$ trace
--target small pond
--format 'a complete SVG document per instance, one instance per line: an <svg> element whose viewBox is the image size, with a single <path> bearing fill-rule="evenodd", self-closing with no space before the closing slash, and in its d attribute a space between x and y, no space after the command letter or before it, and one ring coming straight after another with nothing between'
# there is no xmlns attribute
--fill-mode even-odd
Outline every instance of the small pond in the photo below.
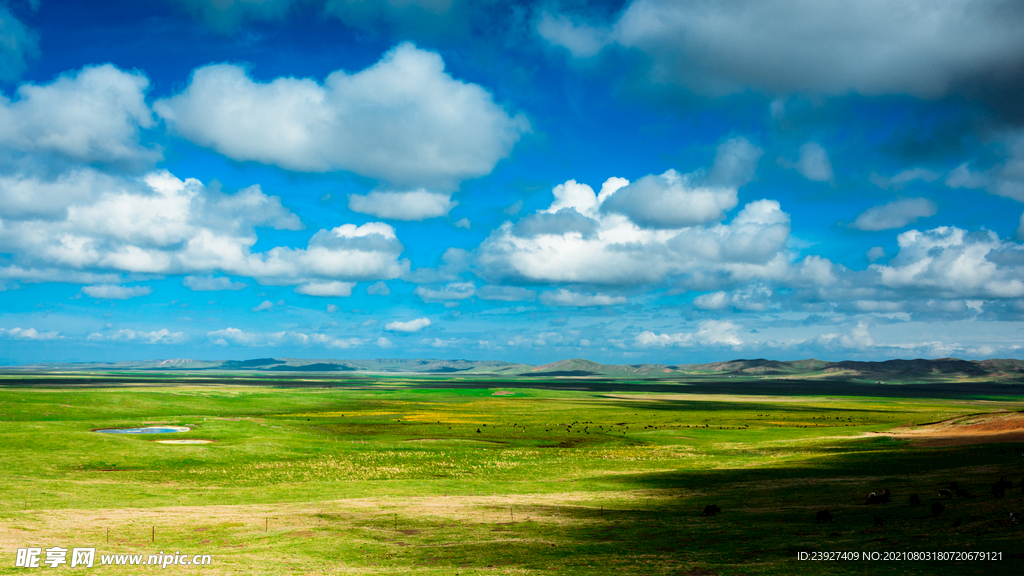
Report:
<svg viewBox="0 0 1024 576"><path fill-rule="evenodd" d="M123 434L149 434L172 433L188 432L191 428L178 426L151 426L153 427L129 428L99 429L93 431L100 433Z"/></svg>

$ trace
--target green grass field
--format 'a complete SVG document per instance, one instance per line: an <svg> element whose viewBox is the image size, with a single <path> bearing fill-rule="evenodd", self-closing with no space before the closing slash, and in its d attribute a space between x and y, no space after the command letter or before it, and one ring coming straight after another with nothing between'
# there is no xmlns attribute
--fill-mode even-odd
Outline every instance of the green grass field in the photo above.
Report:
<svg viewBox="0 0 1024 576"><path fill-rule="evenodd" d="M439 380L366 379L334 388L302 375L297 387L164 382L151 378L139 386L92 387L9 377L0 388L0 527L3 574L48 573L54 568L15 568L15 550L29 546L96 547L97 554L178 552L212 555L211 566L56 568L106 574L687 574L1011 574L1024 572L1024 526L1009 517L1024 514L1020 484L1024 471L1024 441L928 447L872 433L966 415L1024 408L1020 396L924 394L900 398L898 387L882 398L843 394L839 385L827 395L741 394L742 385L731 382L730 394L695 393L682 385L677 392L637 392L625 381L577 390L514 387L487 381L452 389ZM797 560L800 551L879 551L1000 552L1002 561L899 561L814 562ZM190 426L191 432L155 435L99 434L92 429L158 424ZM943 501L945 511L933 518L929 508L952 480L975 496ZM988 489L1003 474L1016 486L999 500ZM891 488L891 504L865 505L866 493ZM154 442L172 437L213 440L205 445L171 445ZM700 515L710 503L722 507L717 517ZM833 523L815 522L819 510L830 510ZM923 506L908 505L912 493L920 494Z"/></svg>

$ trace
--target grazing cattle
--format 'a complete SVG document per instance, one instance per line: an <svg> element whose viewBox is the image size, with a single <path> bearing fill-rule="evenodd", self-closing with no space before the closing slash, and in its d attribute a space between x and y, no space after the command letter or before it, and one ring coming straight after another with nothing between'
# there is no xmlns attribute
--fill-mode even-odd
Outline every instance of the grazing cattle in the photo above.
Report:
<svg viewBox="0 0 1024 576"><path fill-rule="evenodd" d="M943 512L945 508L942 504L938 502L934 502L931 507L932 516L938 516Z"/></svg>
<svg viewBox="0 0 1024 576"><path fill-rule="evenodd" d="M955 528L959 527L963 524L963 520L960 518L958 518L954 521L953 526Z"/></svg>
<svg viewBox="0 0 1024 576"><path fill-rule="evenodd" d="M957 497L965 499L973 498L973 496L968 492L966 488L957 488L956 493Z"/></svg>
<svg viewBox="0 0 1024 576"><path fill-rule="evenodd" d="M910 496L909 503L912 506L918 506L922 505L921 499L920 499L919 495L915 493Z"/></svg>
<svg viewBox="0 0 1024 576"><path fill-rule="evenodd" d="M994 497L1000 499L1004 497L1006 489L1000 482L996 482L991 488L991 492Z"/></svg>
<svg viewBox="0 0 1024 576"><path fill-rule="evenodd" d="M884 518L880 516L874 516L874 526L877 527L884 527Z"/></svg>
<svg viewBox="0 0 1024 576"><path fill-rule="evenodd" d="M874 492L868 493L866 504L875 504L888 503L891 498L891 494L890 490L886 487L881 494L877 494Z"/></svg>
<svg viewBox="0 0 1024 576"><path fill-rule="evenodd" d="M944 489L939 489L938 493L941 499L951 499L953 498L953 494L950 490Z"/></svg>
<svg viewBox="0 0 1024 576"><path fill-rule="evenodd" d="M820 523L831 522L833 521L833 517L830 512L826 510L816 512L816 522Z"/></svg>
<svg viewBox="0 0 1024 576"><path fill-rule="evenodd" d="M714 516L718 513L721 512L721 508L717 505L708 505L703 509L702 515L707 516Z"/></svg>

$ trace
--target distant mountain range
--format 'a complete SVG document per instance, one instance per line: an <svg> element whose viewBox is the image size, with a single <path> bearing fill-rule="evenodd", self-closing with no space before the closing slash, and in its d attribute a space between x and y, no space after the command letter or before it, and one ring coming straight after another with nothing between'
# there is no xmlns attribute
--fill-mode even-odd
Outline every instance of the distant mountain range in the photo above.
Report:
<svg viewBox="0 0 1024 576"><path fill-rule="evenodd" d="M1024 360L996 359L973 361L952 358L901 360L874 362L845 361L831 362L816 360L781 361L761 359L678 365L647 364L627 365L602 364L582 359L565 360L538 366L498 361L419 359L336 360L328 359L262 358L242 361L231 360L217 361L178 359L105 363L67 363L37 364L7 367L0 370L6 373L44 372L51 373L84 372L161 372L304 373L317 374L343 373L348 375L401 374L469 376L517 378L575 378L668 379L717 377L750 378L796 378L877 380L940 379L1024 379Z"/></svg>

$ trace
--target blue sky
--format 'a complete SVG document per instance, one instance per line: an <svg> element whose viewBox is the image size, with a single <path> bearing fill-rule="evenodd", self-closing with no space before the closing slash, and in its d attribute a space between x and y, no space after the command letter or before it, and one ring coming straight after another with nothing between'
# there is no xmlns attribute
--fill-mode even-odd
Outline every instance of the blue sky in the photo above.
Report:
<svg viewBox="0 0 1024 576"><path fill-rule="evenodd" d="M10 0L0 5L0 364L169 358L237 359L269 356L317 358L433 357L545 362L578 356L608 363L685 363L748 357L845 359L1022 357L1024 292L1024 8L1002 0L922 2L761 0L506 3L484 0L163 0L143 4Z"/></svg>

